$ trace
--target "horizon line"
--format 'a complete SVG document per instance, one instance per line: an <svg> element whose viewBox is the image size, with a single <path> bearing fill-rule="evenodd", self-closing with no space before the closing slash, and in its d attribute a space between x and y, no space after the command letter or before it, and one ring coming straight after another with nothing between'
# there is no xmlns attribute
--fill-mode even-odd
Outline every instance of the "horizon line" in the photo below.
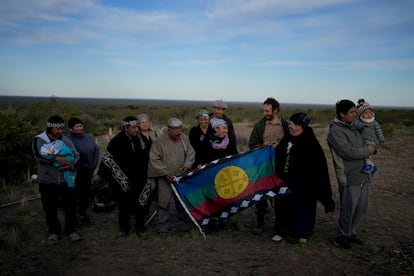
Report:
<svg viewBox="0 0 414 276"><path fill-rule="evenodd" d="M64 96L66 97L52 95L50 96L34 96L12 95L0 95L0 98L21 98L40 99L44 99L44 100L53 98L67 100L99 100L106 101L110 100L121 101L128 101L126 100L134 101L138 101L151 102L149 101L164 102L168 101L171 102L199 103L211 103L215 100L195 100L173 99L167 99L145 98L133 98L123 97L119 98L109 97L76 97ZM331 104L319 103L304 103L282 102L278 101L283 105L293 106L294 105L305 106L309 106L330 107L335 108L335 103ZM243 101L225 100L226 103L243 104L247 104L251 105L256 104L262 105L263 101ZM414 109L414 106L410 106L376 105L378 109L379 108L395 108L410 109Z"/></svg>

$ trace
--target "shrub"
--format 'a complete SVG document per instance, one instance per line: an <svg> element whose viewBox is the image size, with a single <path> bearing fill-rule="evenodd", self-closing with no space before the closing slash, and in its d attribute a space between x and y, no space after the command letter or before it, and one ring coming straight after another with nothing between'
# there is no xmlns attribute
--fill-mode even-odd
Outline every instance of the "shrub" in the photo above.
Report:
<svg viewBox="0 0 414 276"><path fill-rule="evenodd" d="M33 164L31 144L32 142L31 124L20 115L15 108L9 107L0 111L0 120L2 123L0 126L0 166L2 169L0 173L0 178L3 183L15 184L25 180L25 173Z"/></svg>

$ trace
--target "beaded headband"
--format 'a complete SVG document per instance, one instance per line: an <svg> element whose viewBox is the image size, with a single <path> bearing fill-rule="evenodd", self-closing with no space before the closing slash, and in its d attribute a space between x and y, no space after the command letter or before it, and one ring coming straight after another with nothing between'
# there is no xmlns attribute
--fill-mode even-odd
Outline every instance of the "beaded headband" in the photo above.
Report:
<svg viewBox="0 0 414 276"><path fill-rule="evenodd" d="M50 128L64 128L64 123L55 123L47 122L47 127Z"/></svg>
<svg viewBox="0 0 414 276"><path fill-rule="evenodd" d="M138 121L137 120L134 120L130 121L122 121L122 125L125 126L129 125L133 126L137 126L138 125Z"/></svg>

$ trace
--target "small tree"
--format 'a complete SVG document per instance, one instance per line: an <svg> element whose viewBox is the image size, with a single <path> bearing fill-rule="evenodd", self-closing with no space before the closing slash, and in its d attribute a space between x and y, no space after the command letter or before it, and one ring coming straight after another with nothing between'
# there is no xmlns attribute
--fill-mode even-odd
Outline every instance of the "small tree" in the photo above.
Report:
<svg viewBox="0 0 414 276"><path fill-rule="evenodd" d="M1 170L0 175L1 184L15 184L25 180L27 170L33 166L33 158L31 146L32 140L32 132L30 123L12 107L8 107L0 111L0 166Z"/></svg>

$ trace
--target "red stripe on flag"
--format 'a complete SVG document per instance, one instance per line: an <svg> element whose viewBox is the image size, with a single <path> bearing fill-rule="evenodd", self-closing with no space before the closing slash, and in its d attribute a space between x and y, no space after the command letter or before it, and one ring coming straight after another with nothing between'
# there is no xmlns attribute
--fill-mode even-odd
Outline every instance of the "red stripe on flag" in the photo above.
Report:
<svg viewBox="0 0 414 276"><path fill-rule="evenodd" d="M231 205L235 202L239 201L246 197L259 191L267 190L271 190L275 188L283 182L276 174L273 173L265 177L261 178L254 182L249 183L247 187L242 193L235 197L230 199L225 199L217 196L207 199L202 203L196 206L189 210L194 219L198 221L202 218L206 216L210 216L219 211Z"/></svg>

